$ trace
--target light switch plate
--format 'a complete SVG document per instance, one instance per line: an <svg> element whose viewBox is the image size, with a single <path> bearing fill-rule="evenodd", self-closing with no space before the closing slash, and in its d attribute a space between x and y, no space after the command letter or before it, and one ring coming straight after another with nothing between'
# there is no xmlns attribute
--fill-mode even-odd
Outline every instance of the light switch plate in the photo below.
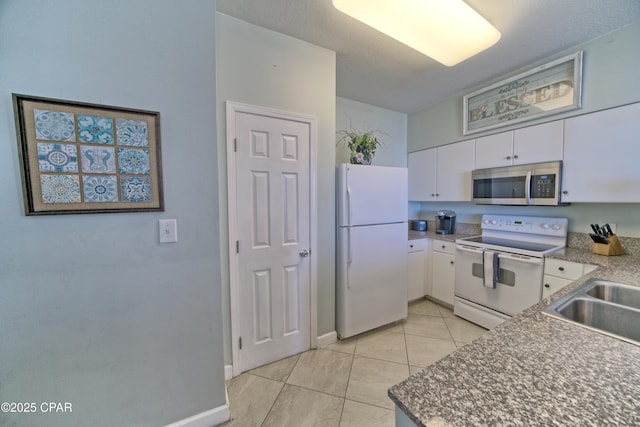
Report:
<svg viewBox="0 0 640 427"><path fill-rule="evenodd" d="M177 219L159 219L159 239L160 243L173 243L177 242Z"/></svg>

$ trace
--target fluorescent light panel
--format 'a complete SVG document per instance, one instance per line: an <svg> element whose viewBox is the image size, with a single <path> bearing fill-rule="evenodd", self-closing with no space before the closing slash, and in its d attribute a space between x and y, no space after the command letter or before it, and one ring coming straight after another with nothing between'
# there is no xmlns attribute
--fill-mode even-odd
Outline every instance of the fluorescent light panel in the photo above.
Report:
<svg viewBox="0 0 640 427"><path fill-rule="evenodd" d="M332 0L335 7L342 12L405 44L447 66L452 66L490 47L500 39L501 33L462 0Z"/></svg>

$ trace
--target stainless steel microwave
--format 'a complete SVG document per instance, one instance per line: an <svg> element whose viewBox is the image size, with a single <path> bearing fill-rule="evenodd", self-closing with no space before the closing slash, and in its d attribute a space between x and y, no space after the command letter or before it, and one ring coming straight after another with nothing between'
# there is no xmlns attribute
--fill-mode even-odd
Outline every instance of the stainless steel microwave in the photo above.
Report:
<svg viewBox="0 0 640 427"><path fill-rule="evenodd" d="M562 161L481 169L472 171L472 202L478 204L513 205L537 205L552 206L561 204L561 185Z"/></svg>

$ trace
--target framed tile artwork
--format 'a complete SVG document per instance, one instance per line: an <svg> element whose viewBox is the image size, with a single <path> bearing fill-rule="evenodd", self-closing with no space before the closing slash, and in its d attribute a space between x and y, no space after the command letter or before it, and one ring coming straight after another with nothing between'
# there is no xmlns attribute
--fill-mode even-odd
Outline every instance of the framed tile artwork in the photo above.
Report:
<svg viewBox="0 0 640 427"><path fill-rule="evenodd" d="M43 215L156 211L164 211L162 184L160 138L160 116L158 112L138 110L13 94L13 99L26 215Z"/></svg>

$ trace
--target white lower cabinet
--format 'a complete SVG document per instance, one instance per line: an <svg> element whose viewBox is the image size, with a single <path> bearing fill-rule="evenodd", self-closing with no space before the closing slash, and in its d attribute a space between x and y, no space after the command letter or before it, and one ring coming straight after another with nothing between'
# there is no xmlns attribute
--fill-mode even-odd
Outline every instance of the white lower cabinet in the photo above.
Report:
<svg viewBox="0 0 640 427"><path fill-rule="evenodd" d="M427 238L422 239L410 240L408 243L408 302L425 297L426 292L426 272L427 250Z"/></svg>
<svg viewBox="0 0 640 427"><path fill-rule="evenodd" d="M453 305L454 299L455 267L455 243L447 241L439 240L434 239L432 243L431 262L431 297L449 305Z"/></svg>
<svg viewBox="0 0 640 427"><path fill-rule="evenodd" d="M545 259L543 283L542 296L544 299L561 289L565 286L594 270L597 267L589 264L584 264L556 259Z"/></svg>

